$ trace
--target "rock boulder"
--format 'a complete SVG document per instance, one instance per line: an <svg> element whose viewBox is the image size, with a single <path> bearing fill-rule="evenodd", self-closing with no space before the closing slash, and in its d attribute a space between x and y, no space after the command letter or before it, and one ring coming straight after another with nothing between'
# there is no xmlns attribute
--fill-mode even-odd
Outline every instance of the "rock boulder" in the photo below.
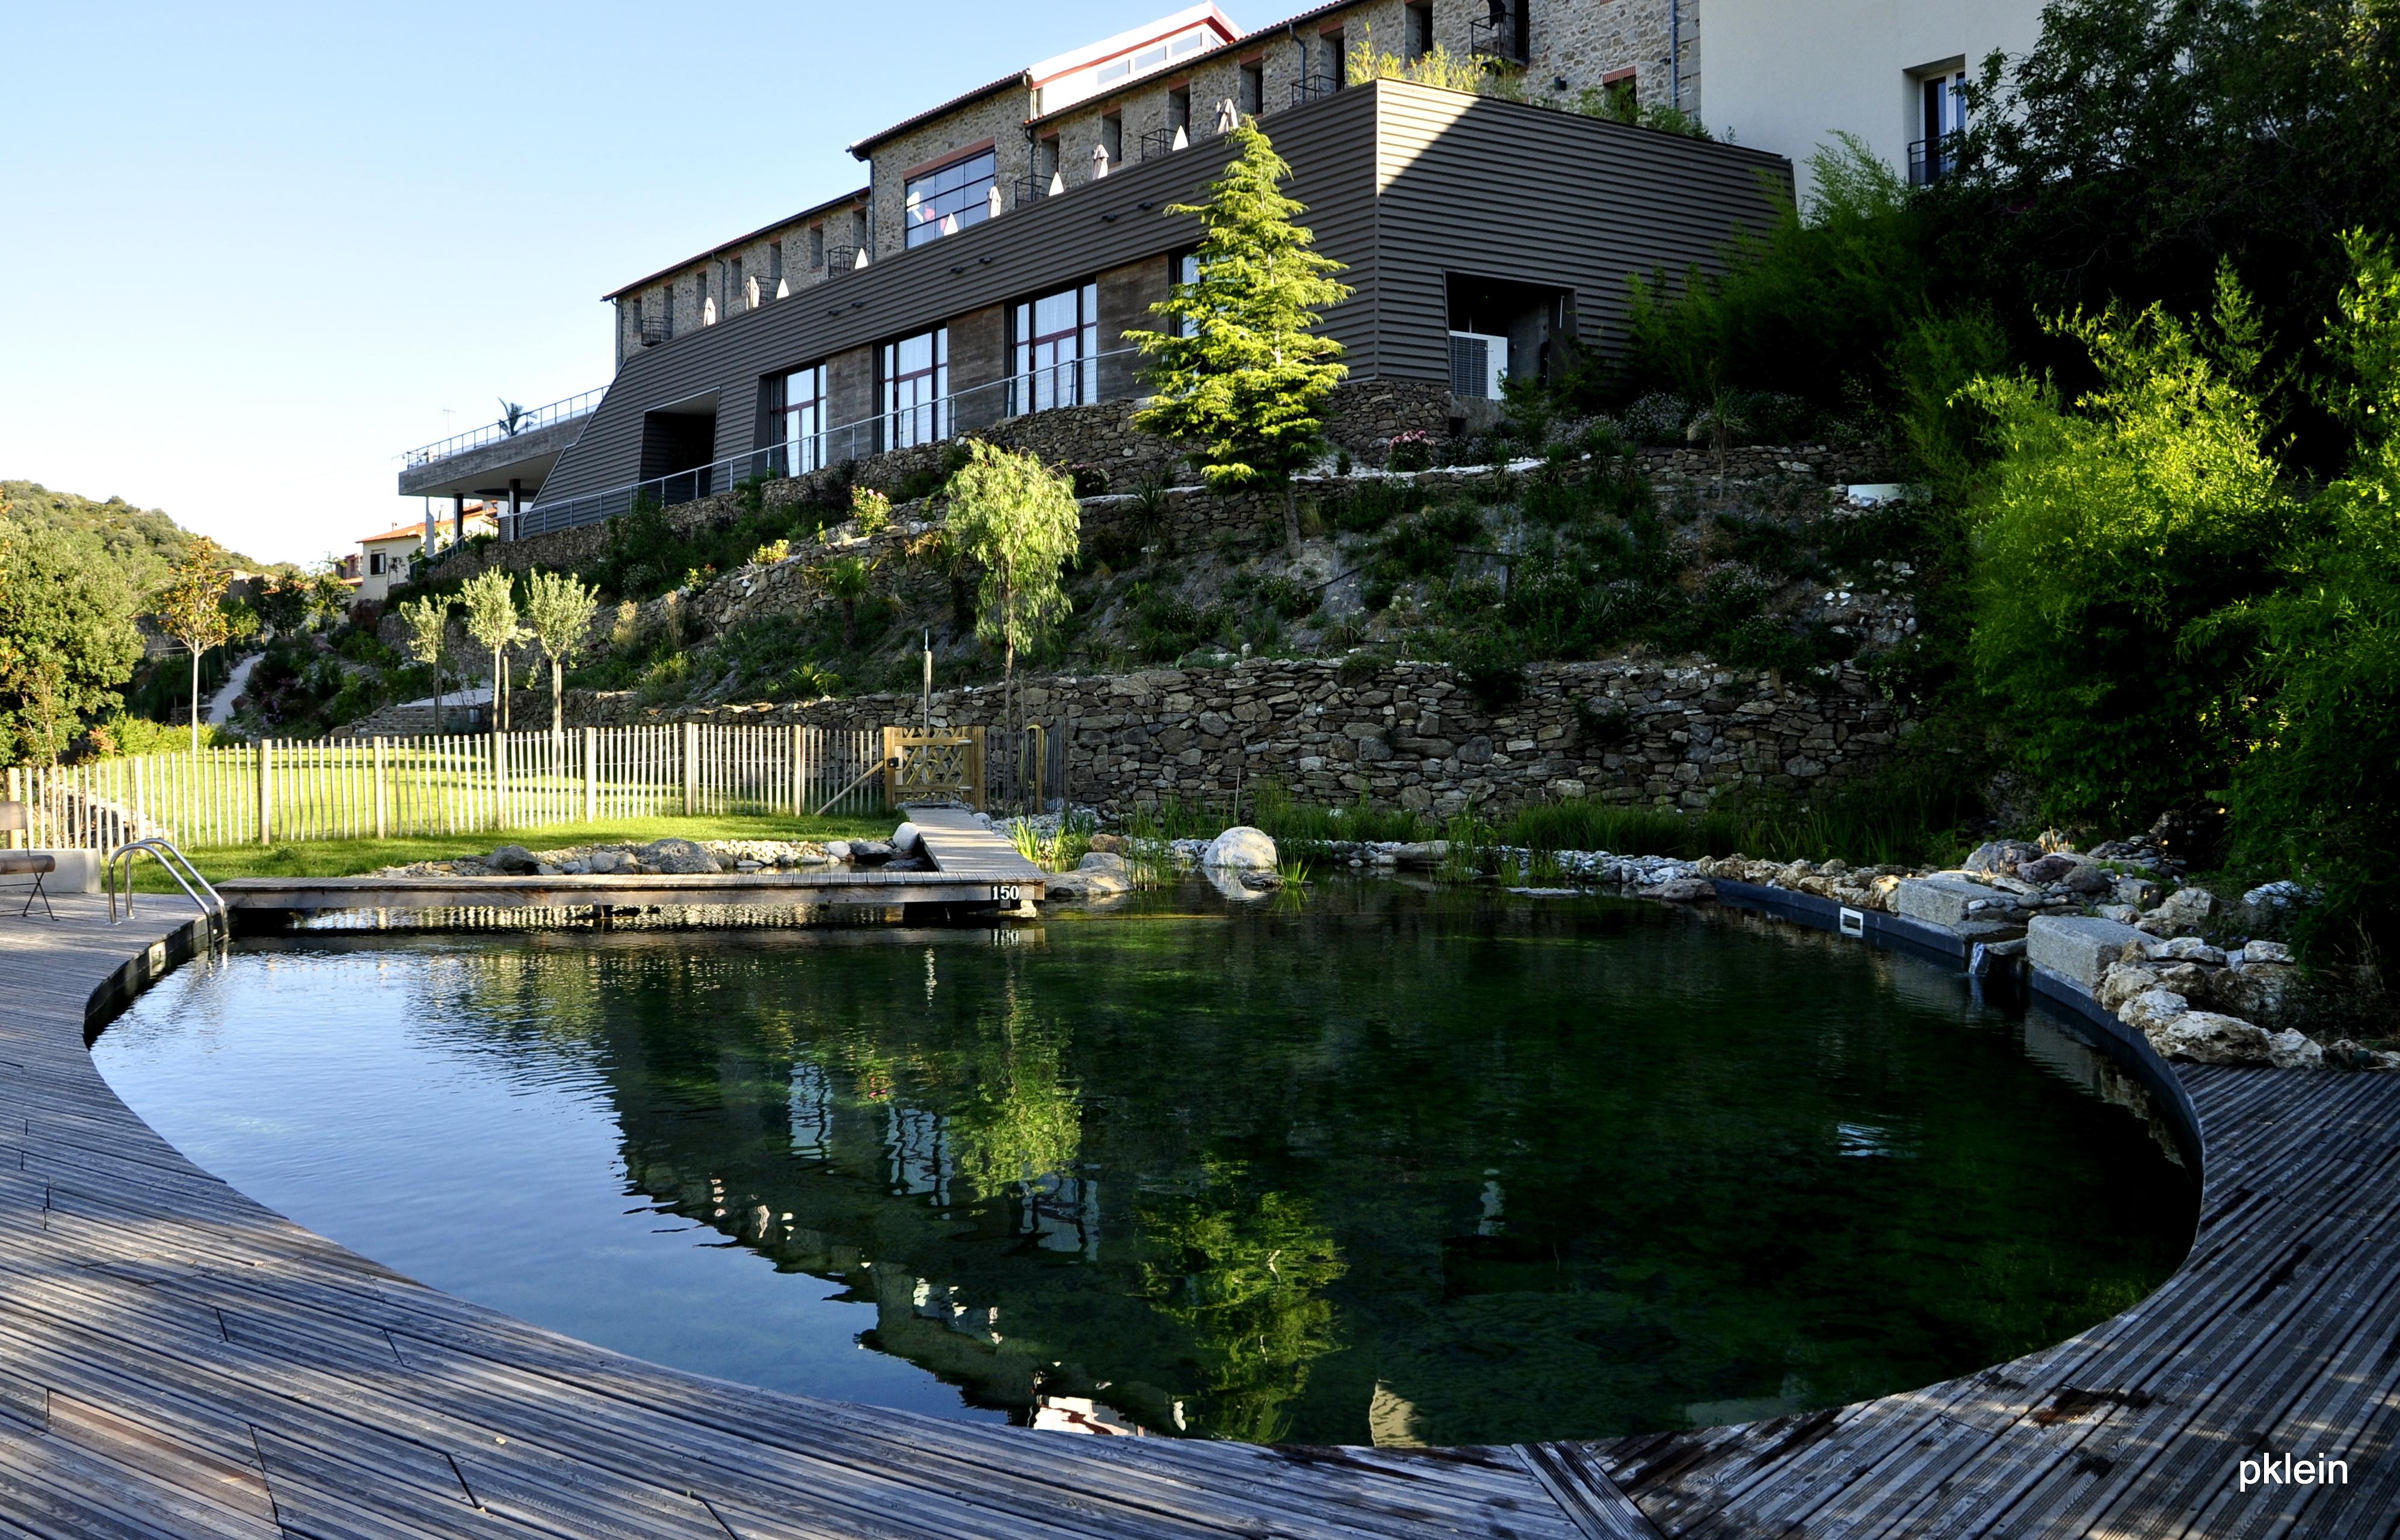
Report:
<svg viewBox="0 0 2400 1540"><path fill-rule="evenodd" d="M1277 861L1276 848L1272 838L1257 828L1242 825L1226 829L1209 843L1200 861L1204 868L1215 870L1274 870Z"/></svg>
<svg viewBox="0 0 2400 1540"><path fill-rule="evenodd" d="M667 838L641 846L635 853L645 867L657 873L684 875L715 874L720 870L716 858L697 843L678 838Z"/></svg>

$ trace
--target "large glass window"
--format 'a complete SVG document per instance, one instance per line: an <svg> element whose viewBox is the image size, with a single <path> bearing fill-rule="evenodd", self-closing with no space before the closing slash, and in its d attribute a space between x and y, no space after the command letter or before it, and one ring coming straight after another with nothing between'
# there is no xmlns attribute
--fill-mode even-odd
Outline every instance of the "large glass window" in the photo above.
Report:
<svg viewBox="0 0 2400 1540"><path fill-rule="evenodd" d="M786 459L785 473L797 475L821 469L826 464L825 443L826 366L819 364L789 373L784 381L784 435Z"/></svg>
<svg viewBox="0 0 2400 1540"><path fill-rule="evenodd" d="M1097 401L1098 337L1097 284L1086 284L1015 307L1015 373L1014 411L1019 414Z"/></svg>
<svg viewBox="0 0 2400 1540"><path fill-rule="evenodd" d="M948 370L948 328L944 327L885 345L881 350L884 433L884 448L898 449L948 438L950 433L950 408Z"/></svg>
<svg viewBox="0 0 2400 1540"><path fill-rule="evenodd" d="M982 222L989 216L995 172L994 151L986 150L909 180L905 184L906 245L912 248Z"/></svg>

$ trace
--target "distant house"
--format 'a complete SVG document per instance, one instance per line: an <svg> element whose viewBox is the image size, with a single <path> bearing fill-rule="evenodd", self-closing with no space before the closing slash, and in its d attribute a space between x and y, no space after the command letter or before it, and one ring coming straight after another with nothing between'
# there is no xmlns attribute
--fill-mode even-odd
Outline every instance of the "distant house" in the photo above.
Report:
<svg viewBox="0 0 2400 1540"><path fill-rule="evenodd" d="M462 527L464 538L498 534L498 523L493 512L482 504L468 504L460 526L447 520L431 520L403 525L359 539L357 552L341 562L335 575L353 587L357 601L382 601L392 587L406 580L413 562L424 546L428 527L433 530L435 551L451 545L454 527Z"/></svg>

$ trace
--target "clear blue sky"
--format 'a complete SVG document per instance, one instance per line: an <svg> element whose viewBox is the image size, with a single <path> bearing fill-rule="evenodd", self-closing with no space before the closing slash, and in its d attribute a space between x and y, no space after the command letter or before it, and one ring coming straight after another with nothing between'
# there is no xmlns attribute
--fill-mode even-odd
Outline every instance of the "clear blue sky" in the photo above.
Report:
<svg viewBox="0 0 2400 1540"><path fill-rule="evenodd" d="M607 382L613 362L605 291L865 181L849 142L1015 68L1180 8L1180 0L1056 0L1009 7L951 0L835 4L782 6L465 5L0 5L10 98L0 145L0 476L156 508L259 559L313 561L416 514L393 490L399 451L489 420L500 396L533 406Z"/></svg>

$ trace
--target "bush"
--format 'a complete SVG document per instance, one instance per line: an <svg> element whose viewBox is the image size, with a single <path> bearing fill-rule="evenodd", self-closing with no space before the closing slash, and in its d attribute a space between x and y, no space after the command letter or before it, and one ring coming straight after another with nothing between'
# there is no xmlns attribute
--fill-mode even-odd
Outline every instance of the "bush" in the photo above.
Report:
<svg viewBox="0 0 2400 1540"><path fill-rule="evenodd" d="M1431 468L1434 457L1434 444L1430 437L1421 429L1409 429L1394 436L1386 443L1384 467L1390 470L1405 472L1420 471Z"/></svg>
<svg viewBox="0 0 2400 1540"><path fill-rule="evenodd" d="M2272 591L2294 555L2299 511L2281 489L2256 399L2216 361L2238 351L2248 322L2240 292L2227 282L2211 323L2190 328L2154 307L2127 321L2114 314L2059 325L2084 347L2103 384L2067 409L2052 388L2024 377L1977 382L1970 397L1996 418L2004 449L1988 502L1977 510L1972 664L1986 702L2051 819L2141 827L2165 809L2195 807L2226 786L2243 750L2243 704L2256 640L2252 628L2228 610Z"/></svg>
<svg viewBox="0 0 2400 1540"><path fill-rule="evenodd" d="M1619 417L1624 433L1637 444L1658 445L1682 444L1693 410L1689 402L1677 394L1655 392L1642 396L1629 404Z"/></svg>

